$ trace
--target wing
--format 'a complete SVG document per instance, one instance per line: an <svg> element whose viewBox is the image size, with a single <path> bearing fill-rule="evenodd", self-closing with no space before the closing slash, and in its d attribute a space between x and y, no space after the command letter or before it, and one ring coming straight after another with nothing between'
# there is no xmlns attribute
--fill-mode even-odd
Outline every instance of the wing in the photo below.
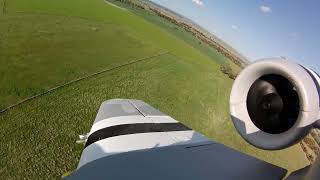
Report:
<svg viewBox="0 0 320 180"><path fill-rule="evenodd" d="M88 136L77 170L71 174L68 178L73 179L180 179L258 179L282 179L286 174L286 170L255 158L236 151L221 144L213 142L201 134L189 128L167 115L155 109L142 101L126 99L114 99L102 103L98 113Z"/></svg>
<svg viewBox="0 0 320 180"><path fill-rule="evenodd" d="M113 99L102 103L89 134L78 167L79 168L85 164L92 161L103 157L125 152L158 148L167 146L198 143L204 142L211 143L211 141L201 134L194 131L170 117L140 100L120 99Z"/></svg>

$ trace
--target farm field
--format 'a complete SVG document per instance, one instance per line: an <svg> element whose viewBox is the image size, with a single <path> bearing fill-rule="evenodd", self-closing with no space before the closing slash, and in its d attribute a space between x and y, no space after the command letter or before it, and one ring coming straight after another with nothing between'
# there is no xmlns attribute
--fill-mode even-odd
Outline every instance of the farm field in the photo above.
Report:
<svg viewBox="0 0 320 180"><path fill-rule="evenodd" d="M93 77L66 86L10 109L0 114L0 137L2 141L0 148L0 179L58 179L65 173L74 170L84 147L75 143L78 135L89 131L100 104L107 99L120 98L140 99L214 140L277 165L293 170L303 167L308 163L300 147L296 146L285 150L269 152L257 149L247 144L237 133L230 120L228 107L229 95L233 81L220 72L220 64L228 60L218 54L214 55L214 50L208 49L183 31L174 32L170 30L170 23L163 22L153 23L136 12L122 9L106 3L102 0L52 0L12 0L8 1L0 0L1 7L0 26L0 110L23 99L46 91L51 88L105 69L110 69L145 58L145 60L111 70ZM151 13L148 18L157 19ZM157 57L147 58L158 54L163 54Z"/></svg>

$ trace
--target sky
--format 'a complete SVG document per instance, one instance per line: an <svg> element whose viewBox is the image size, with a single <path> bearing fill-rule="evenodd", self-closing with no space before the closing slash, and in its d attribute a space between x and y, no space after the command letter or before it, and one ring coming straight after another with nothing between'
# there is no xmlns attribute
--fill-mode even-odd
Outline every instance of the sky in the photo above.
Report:
<svg viewBox="0 0 320 180"><path fill-rule="evenodd" d="M262 58L277 57L282 56L320 72L320 61L319 57L320 51L320 1L316 0L247 0L243 1L237 0L151 0L189 18L226 42L251 61L254 61Z"/></svg>

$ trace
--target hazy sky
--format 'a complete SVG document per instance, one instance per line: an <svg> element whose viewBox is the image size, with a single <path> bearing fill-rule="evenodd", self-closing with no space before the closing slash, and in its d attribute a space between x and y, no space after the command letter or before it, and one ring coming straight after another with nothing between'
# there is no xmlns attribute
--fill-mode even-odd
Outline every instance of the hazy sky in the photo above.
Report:
<svg viewBox="0 0 320 180"><path fill-rule="evenodd" d="M171 9L191 19L228 43L252 61L262 58L283 56L316 70L320 73L320 61L319 57L320 47L320 1L316 0L275 0L271 1L265 0L247 0L243 1L237 0L151 0Z"/></svg>

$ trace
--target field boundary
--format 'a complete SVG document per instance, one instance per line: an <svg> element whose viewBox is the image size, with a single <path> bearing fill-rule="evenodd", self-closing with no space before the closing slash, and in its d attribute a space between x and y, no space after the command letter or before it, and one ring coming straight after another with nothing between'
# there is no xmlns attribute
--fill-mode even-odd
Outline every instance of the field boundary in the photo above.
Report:
<svg viewBox="0 0 320 180"><path fill-rule="evenodd" d="M103 73L104 73L117 69L134 64L144 61L150 60L150 59L161 56L167 54L169 54L169 51L165 51L160 53L145 57L139 59L126 63L113 67L105 69L102 70L76 79L70 81L52 88L51 88L44 92L24 99L7 107L1 110L0 109L0 114L1 114L17 106L34 99L42 96L59 89L70 85L80 81L94 77Z"/></svg>

